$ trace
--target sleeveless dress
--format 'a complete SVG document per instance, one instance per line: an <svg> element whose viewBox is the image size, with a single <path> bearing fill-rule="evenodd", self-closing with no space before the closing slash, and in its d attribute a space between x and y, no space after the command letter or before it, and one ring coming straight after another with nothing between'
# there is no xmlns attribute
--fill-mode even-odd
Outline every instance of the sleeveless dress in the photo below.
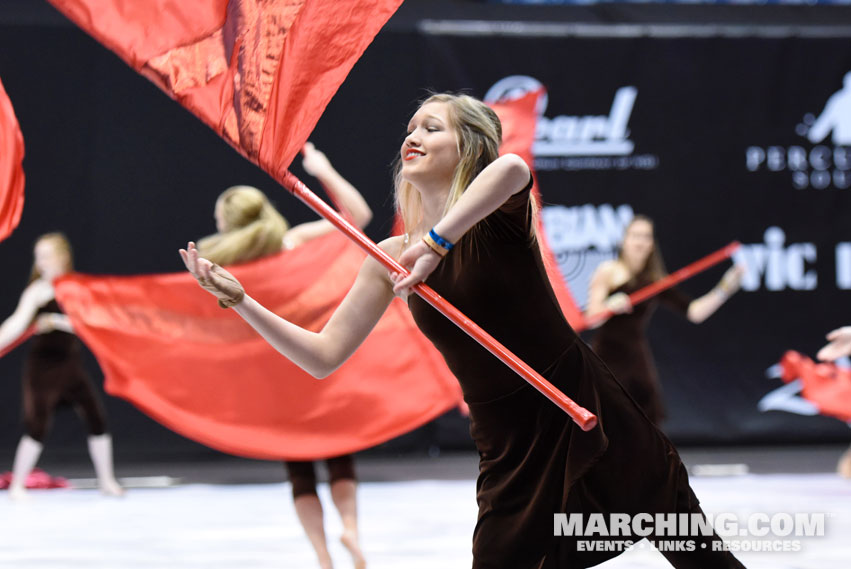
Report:
<svg viewBox="0 0 851 569"><path fill-rule="evenodd" d="M90 379L85 371L83 364L80 343L75 335L58 330L33 336L31 349L25 361L23 377L24 421L27 435L40 442L46 437L55 408L64 405L72 406L78 410L86 423L90 434L97 435L106 433L106 421L104 411ZM53 300L39 308L37 314L62 312L57 302Z"/></svg>
<svg viewBox="0 0 851 569"><path fill-rule="evenodd" d="M631 313L619 314L612 317L603 324L594 335L591 342L592 347L648 416L653 423L658 425L664 419L665 413L658 376L650 347L646 337L646 328L658 303L662 303L673 310L685 316L692 299L677 289L672 288L662 292L658 296L636 305ZM613 290L611 294L622 292L628 295L650 284L651 280L628 282Z"/></svg>
<svg viewBox="0 0 851 569"><path fill-rule="evenodd" d="M474 569L588 568L617 555L618 551L598 552L577 551L576 537L554 536L554 513L583 513L700 512L697 499L689 487L687 473L673 445L646 417L602 362L579 338L563 317L548 281L538 246L531 236L530 185L469 231L426 280L430 286L575 401L597 415L598 427L584 433L565 413L419 297L410 296L409 305L417 325L436 346L459 381L470 409L471 433L481 458L477 485L478 518L473 538ZM727 552L676 562L676 567L713 568L742 566Z"/></svg>

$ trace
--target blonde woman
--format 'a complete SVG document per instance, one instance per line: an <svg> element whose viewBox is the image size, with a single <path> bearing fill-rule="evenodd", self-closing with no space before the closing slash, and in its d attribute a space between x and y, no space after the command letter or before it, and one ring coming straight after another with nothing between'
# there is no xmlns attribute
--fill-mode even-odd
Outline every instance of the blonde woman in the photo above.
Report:
<svg viewBox="0 0 851 569"><path fill-rule="evenodd" d="M318 378L326 377L348 358L369 333L396 294L406 297L417 325L442 354L461 385L470 410L471 432L481 457L477 493L479 515L473 537L473 568L520 569L593 566L619 554L615 551L581 551L576 536L554 534L554 514L682 512L703 516L674 446L651 423L564 319L549 283L535 236L530 170L517 155L497 156L502 130L497 115L482 102L465 95L438 94L426 99L410 120L397 162L396 181L397 198L406 234L383 241L380 246L411 270L409 276L388 273L378 262L368 257L345 300L320 332L307 331L279 317L258 304L227 271L200 256L193 243L180 252L188 269L223 306L231 306L281 353ZM566 414L417 296L408 296L412 286L424 281L581 405L596 413L600 423L589 432L582 432ZM675 567L702 569L743 567L713 536L695 537L696 551L663 553Z"/></svg>
<svg viewBox="0 0 851 569"><path fill-rule="evenodd" d="M334 231L333 224L324 220L304 223L291 227L260 190L247 186L234 186L224 191L217 200L214 214L218 233L199 240L198 250L208 259L221 265L245 262L287 249L293 249ZM316 553L321 569L331 569L333 565L325 537L323 507L317 495L315 465L309 461L285 461L291 484L294 505L300 521ZM344 529L340 540L352 555L356 569L365 569L366 562L359 544L356 491L356 479L353 458L350 454L326 459L332 499L341 518ZM308 142L302 150L304 170L317 179L358 227L364 228L372 218L371 209L358 191L337 172L325 155Z"/></svg>
<svg viewBox="0 0 851 569"><path fill-rule="evenodd" d="M335 231L334 225L325 220L307 222L291 227L262 191L250 186L233 186L222 193L217 200L214 211L217 233L199 240L198 247L205 257L221 265L225 265L252 260L287 249L292 249ZM338 200L343 211L351 216L353 223L363 229L372 218L372 211L359 192L335 170L325 155L309 142L303 148L303 166L306 172L320 180L326 190Z"/></svg>
<svg viewBox="0 0 851 569"><path fill-rule="evenodd" d="M0 350L13 343L35 322L36 334L26 360L23 377L24 419L26 434L22 436L16 451L13 467L13 478L9 488L10 498L19 499L26 497L25 483L41 454L54 412L61 405L71 405L84 420L89 431L88 446L102 493L113 496L123 495L123 491L113 474L112 441L107 429L104 410L91 382L83 367L79 342L75 336L69 320L62 312L54 298L53 280L72 270L72 250L66 237L59 233L50 233L39 237L34 248L34 262L30 283L23 293L14 313L0 325Z"/></svg>

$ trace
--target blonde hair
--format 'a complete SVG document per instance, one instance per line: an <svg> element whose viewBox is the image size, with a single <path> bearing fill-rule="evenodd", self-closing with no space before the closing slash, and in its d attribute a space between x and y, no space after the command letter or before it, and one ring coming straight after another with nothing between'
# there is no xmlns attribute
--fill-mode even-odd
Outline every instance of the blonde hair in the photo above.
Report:
<svg viewBox="0 0 851 569"><path fill-rule="evenodd" d="M73 268L73 252L68 238L62 232L51 232L42 235L36 239L33 249L41 242L51 242L57 251L66 255L65 272L70 272ZM29 283L33 282L42 276L34 261L30 275Z"/></svg>
<svg viewBox="0 0 851 569"><path fill-rule="evenodd" d="M218 198L217 203L221 208L223 231L200 239L198 245L199 253L206 258L221 265L245 262L280 251L283 246L283 238L289 226L284 218L274 207L263 192L256 188L248 186L233 186L224 191Z"/></svg>
<svg viewBox="0 0 851 569"><path fill-rule="evenodd" d="M655 235L655 225L652 219L646 215L636 214L630 221L624 230L624 239L629 228L637 222L642 221L649 224L653 233L653 246L641 270L631 278L631 282L654 282L666 276L667 272L664 263ZM618 259L623 262L625 261L622 243L618 253Z"/></svg>
<svg viewBox="0 0 851 569"><path fill-rule="evenodd" d="M481 101L469 95L444 94L432 94L421 103L420 107L430 103L447 103L450 126L456 131L458 150L460 159L455 171L445 208L444 214L455 204L469 185L482 170L499 156L499 149L502 139L502 128L498 117L494 111ZM427 228L422 228L423 207L420 194L411 184L403 179L401 174L402 164L401 156L397 156L394 165L394 177L396 192L396 206L401 215L406 235L418 230L424 232Z"/></svg>

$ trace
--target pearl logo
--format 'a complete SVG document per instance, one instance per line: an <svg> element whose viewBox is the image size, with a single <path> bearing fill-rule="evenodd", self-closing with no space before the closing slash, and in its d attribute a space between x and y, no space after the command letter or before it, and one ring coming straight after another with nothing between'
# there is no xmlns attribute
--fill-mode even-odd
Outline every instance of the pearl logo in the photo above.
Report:
<svg viewBox="0 0 851 569"><path fill-rule="evenodd" d="M550 100L545 88L537 79L528 76L516 75L503 78L497 82L487 91L484 100L489 103L500 102L520 97L528 93L538 91L542 93L538 101L537 110L538 115L535 140L532 150L535 157L535 168L539 170L630 169L655 169L658 165L658 157L651 155L634 156L635 143L630 138L629 122L638 96L638 89L633 86L622 86L615 91L607 115L586 114L546 116L545 112Z"/></svg>

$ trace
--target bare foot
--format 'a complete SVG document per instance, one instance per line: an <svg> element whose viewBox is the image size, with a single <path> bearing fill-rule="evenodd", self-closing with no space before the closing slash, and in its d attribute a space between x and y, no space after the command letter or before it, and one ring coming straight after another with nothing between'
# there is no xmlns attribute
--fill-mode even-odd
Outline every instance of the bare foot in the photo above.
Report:
<svg viewBox="0 0 851 569"><path fill-rule="evenodd" d="M349 551L353 560L355 569L366 569L366 560L359 546L356 534L350 531L344 531L340 539L342 543Z"/></svg>
<svg viewBox="0 0 851 569"><path fill-rule="evenodd" d="M25 487L13 485L10 485L8 492L9 498L14 501L22 502L30 499L30 496Z"/></svg>
<svg viewBox="0 0 851 569"><path fill-rule="evenodd" d="M101 493L106 496L115 497L120 497L124 495L125 491L115 479L106 480L99 483Z"/></svg>

